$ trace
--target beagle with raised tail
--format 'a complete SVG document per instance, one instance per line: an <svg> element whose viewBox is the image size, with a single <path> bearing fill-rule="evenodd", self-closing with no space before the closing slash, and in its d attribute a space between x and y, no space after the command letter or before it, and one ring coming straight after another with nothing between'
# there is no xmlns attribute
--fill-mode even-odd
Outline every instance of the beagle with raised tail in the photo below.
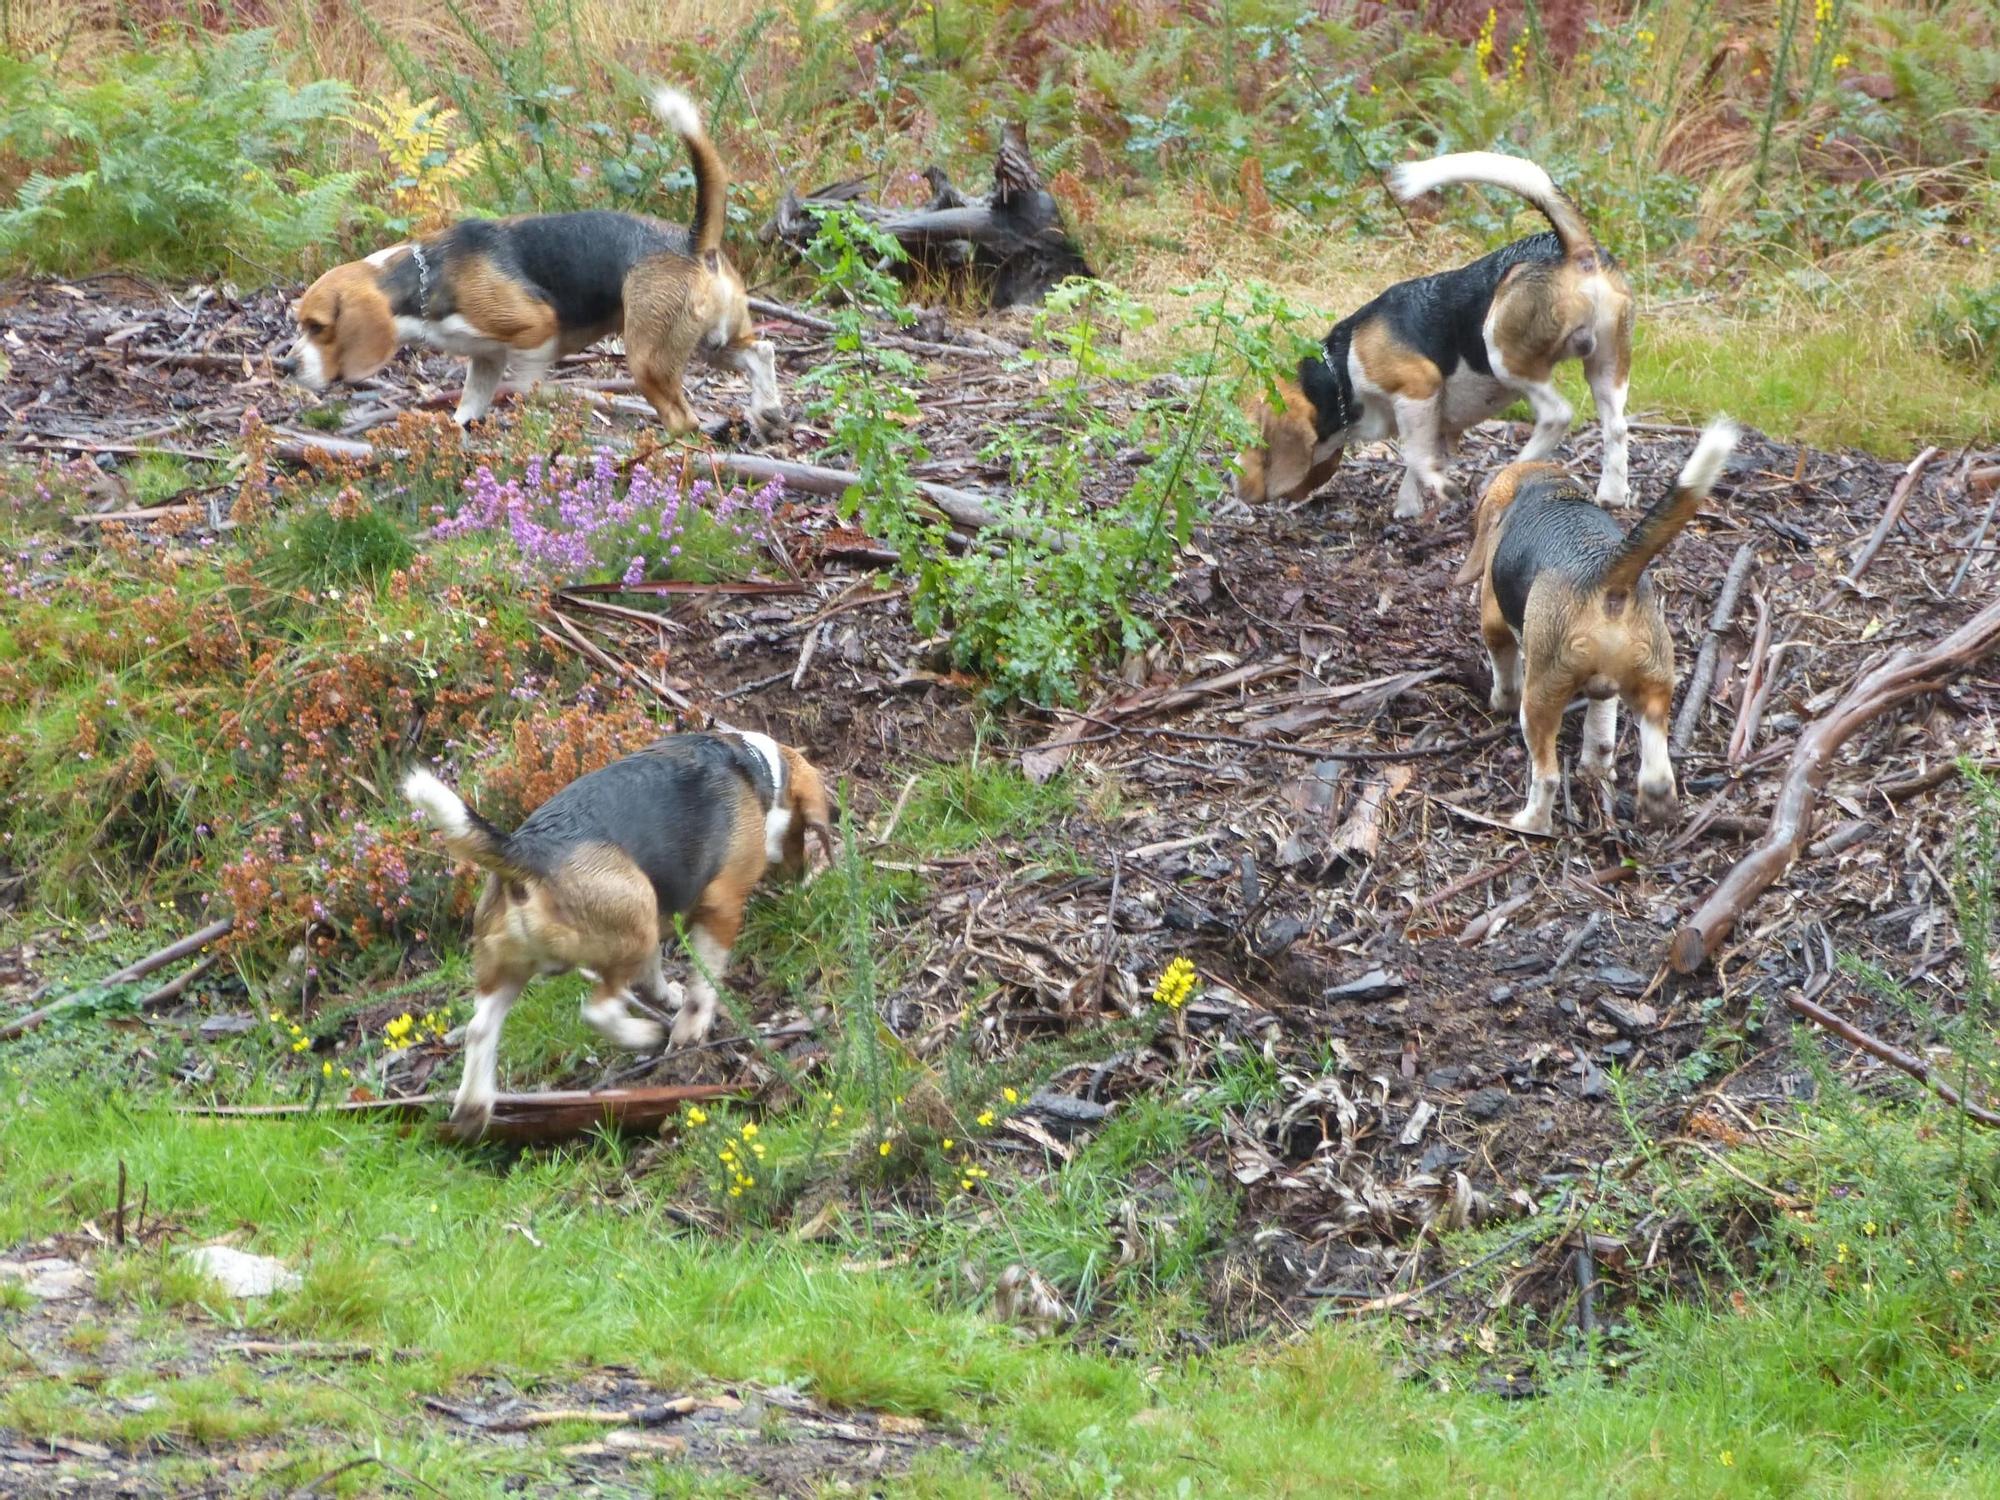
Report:
<svg viewBox="0 0 2000 1500"><path fill-rule="evenodd" d="M631 213L592 211L499 220L467 219L426 240L393 246L327 271L303 295L294 311L301 333L291 352L298 379L312 389L365 379L380 369L400 345L418 343L468 358L467 378L454 418L463 425L485 417L508 370L523 387L540 382L560 356L621 333L632 378L673 436L685 435L698 425L683 393L683 373L694 354L748 377L750 426L759 438L776 439L786 431L772 344L754 335L744 283L722 250L728 176L693 104L676 90L661 88L652 97L653 112L686 143L696 178L695 211L688 229Z"/></svg>
<svg viewBox="0 0 2000 1500"><path fill-rule="evenodd" d="M1248 415L1261 426L1261 443L1238 457L1237 495L1243 500L1304 499L1331 478L1347 445L1391 437L1401 446L1405 469L1393 514L1398 520L1419 517L1428 499L1441 503L1450 496L1445 464L1463 432L1525 396L1534 411L1535 428L1518 460L1537 461L1550 457L1568 430L1574 412L1551 380L1555 364L1580 358L1603 426L1604 454L1598 500L1617 507L1627 503L1627 395L1634 302L1628 282L1570 202L1537 164L1493 153L1474 151L1396 167L1390 175L1391 189L1405 200L1460 182L1503 188L1524 198L1548 217L1554 232L1529 236L1461 268L1396 284L1331 329L1318 353L1302 360L1294 378L1280 380L1277 406L1257 399Z"/></svg>
<svg viewBox="0 0 2000 1500"><path fill-rule="evenodd" d="M1559 781L1557 739L1561 718L1575 697L1589 699L1579 771L1612 782L1620 700L1638 717L1641 757L1636 806L1642 822L1666 823L1675 812L1677 791L1668 748L1668 723L1674 689L1674 648L1660 600L1643 570L1686 526L1713 487L1738 439L1736 427L1719 418L1704 429L1671 492L1646 511L1628 534L1559 465L1517 462L1495 474L1479 504L1473 548L1456 582L1479 582L1480 626L1492 662L1494 711L1519 714L1530 763L1528 804L1510 820L1522 832L1548 834Z"/></svg>
<svg viewBox="0 0 2000 1500"><path fill-rule="evenodd" d="M577 779L531 813L511 834L490 825L429 770L414 769L403 782L406 797L442 830L449 851L489 872L472 921L476 1011L467 1029L465 1067L451 1117L461 1135L478 1136L489 1123L497 1088L497 1047L505 1016L533 977L580 970L595 984L581 1008L586 1022L615 1045L637 1050L658 1045L663 1027L629 1009L633 1000L680 1007L670 1038L675 1045L699 1043L714 1023L718 982L741 927L747 897L770 867L803 873L808 831L833 855L830 805L822 777L801 753L760 733L674 735ZM674 934L675 919L684 919L695 963L686 987L663 979L661 944Z"/></svg>

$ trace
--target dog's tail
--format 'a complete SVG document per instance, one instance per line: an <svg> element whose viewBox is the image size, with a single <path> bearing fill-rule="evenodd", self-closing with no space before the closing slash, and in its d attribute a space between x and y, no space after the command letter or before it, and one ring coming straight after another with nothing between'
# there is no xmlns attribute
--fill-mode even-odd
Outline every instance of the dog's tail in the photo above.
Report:
<svg viewBox="0 0 2000 1500"><path fill-rule="evenodd" d="M650 96L653 113L665 126L679 135L688 149L696 181L696 200L690 232L694 255L707 262L720 253L724 229L728 175L721 157L705 129L693 100L676 88L661 86Z"/></svg>
<svg viewBox="0 0 2000 1500"><path fill-rule="evenodd" d="M1739 438L1738 428L1727 419L1718 417L1704 429L1669 494L1654 504L1629 532L1607 566L1600 582L1606 595L1630 592L1649 563L1684 529L1714 485Z"/></svg>
<svg viewBox="0 0 2000 1500"><path fill-rule="evenodd" d="M457 857L506 878L518 879L530 874L509 857L509 837L474 811L449 787L429 771L418 767L408 774L401 785L406 796L441 831L448 849Z"/></svg>
<svg viewBox="0 0 2000 1500"><path fill-rule="evenodd" d="M1528 201L1549 219L1569 260L1593 267L1605 258L1577 208L1541 167L1524 159L1491 152L1467 152L1440 156L1427 161L1398 164L1389 171L1389 184L1396 197L1403 202L1453 184L1474 183L1505 189Z"/></svg>

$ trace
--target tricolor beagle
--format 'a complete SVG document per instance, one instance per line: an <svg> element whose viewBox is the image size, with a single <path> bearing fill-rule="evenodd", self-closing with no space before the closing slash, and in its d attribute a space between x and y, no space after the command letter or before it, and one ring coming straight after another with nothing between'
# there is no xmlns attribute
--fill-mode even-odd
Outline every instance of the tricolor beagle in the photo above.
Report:
<svg viewBox="0 0 2000 1500"><path fill-rule="evenodd" d="M802 873L809 830L832 857L831 810L822 777L803 755L764 734L689 733L670 737L577 779L531 813L510 835L488 823L428 770L414 769L403 782L406 796L441 829L450 852L491 872L475 908L472 943L477 1006L467 1031L465 1068L451 1119L462 1135L477 1136L489 1122L496 1088L497 1043L505 1016L532 977L581 970L596 985L581 1008L589 1025L618 1046L644 1050L662 1039L660 1023L631 1014L629 1001L680 1005L671 1040L681 1046L704 1040L714 1020L717 982L741 927L746 898L770 866ZM661 946L678 917L686 920L695 966L685 989L663 979Z"/></svg>
<svg viewBox="0 0 2000 1500"><path fill-rule="evenodd" d="M1441 502L1449 495L1444 463L1463 432L1524 396L1532 406L1536 425L1519 461L1546 460L1567 433L1573 411L1552 382L1552 367L1568 358L1581 358L1603 427L1604 453L1598 500L1611 506L1627 504L1627 425L1624 417L1634 304L1629 285L1571 203L1535 163L1477 151L1396 167L1389 184L1405 200L1455 183L1481 183L1515 192L1546 214L1555 231L1527 237L1458 269L1396 284L1331 329L1319 353L1302 360L1294 379L1279 380L1280 405L1256 399L1248 415L1261 425L1261 444L1239 455L1237 493L1244 501L1305 498L1332 477L1345 446L1389 436L1399 441L1406 466L1393 515L1406 520L1422 515L1426 498Z"/></svg>
<svg viewBox="0 0 2000 1500"><path fill-rule="evenodd" d="M685 368L694 354L743 373L750 383L749 421L757 436L774 440L786 429L771 343L755 337L742 278L721 251L728 177L691 101L664 87L651 98L654 112L688 147L697 183L693 223L686 229L646 217L606 210L459 223L426 240L393 246L327 271L305 292L295 310L301 334L292 351L298 378L312 390L373 375L402 343L420 343L468 358L466 383L455 417L463 425L485 416L510 365L517 382L529 387L545 376L559 357L621 332L632 377L669 430L678 437L698 426L681 387Z"/></svg>
<svg viewBox="0 0 2000 1500"><path fill-rule="evenodd" d="M1493 665L1492 708L1509 714L1518 708L1531 764L1528 804L1510 821L1523 832L1549 833L1559 778L1557 737L1562 715L1577 695L1589 699L1579 771L1611 782L1621 698L1639 718L1641 761L1636 808L1642 821L1665 823L1675 812L1676 786L1668 749L1668 721L1674 689L1674 647L1660 603L1644 569L1690 521L1718 478L1738 438L1734 426L1719 418L1704 430L1672 489L1626 533L1558 465L1516 462L1493 477L1478 506L1474 544L1456 582L1478 581L1481 631Z"/></svg>

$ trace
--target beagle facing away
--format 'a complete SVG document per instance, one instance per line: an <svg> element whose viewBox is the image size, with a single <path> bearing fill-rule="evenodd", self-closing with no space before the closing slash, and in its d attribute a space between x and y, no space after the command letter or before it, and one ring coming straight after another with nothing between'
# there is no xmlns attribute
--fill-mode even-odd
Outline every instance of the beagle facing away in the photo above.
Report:
<svg viewBox="0 0 2000 1500"><path fill-rule="evenodd" d="M532 978L580 969L595 985L581 1007L586 1022L615 1045L640 1050L658 1045L664 1028L630 1010L631 1001L680 1006L670 1039L678 1046L703 1041L714 1021L718 982L741 926L746 898L771 866L803 874L809 830L833 856L830 806L822 777L800 752L757 732L672 735L571 782L508 834L484 820L430 771L414 769L403 782L404 793L441 831L451 853L490 872L472 921L476 1009L467 1031L464 1073L450 1118L460 1134L475 1138L489 1123L497 1089L497 1044L506 1015ZM661 945L684 918L695 963L686 988L663 979Z"/></svg>
<svg viewBox="0 0 2000 1500"><path fill-rule="evenodd" d="M1519 711L1532 777L1527 804L1510 822L1522 832L1548 834L1559 781L1557 739L1561 718L1575 696L1589 699L1579 769L1586 776L1612 782L1620 699L1638 716L1641 759L1636 805L1642 821L1666 823L1675 811L1677 791L1668 748L1668 722L1674 689L1674 647L1657 593L1643 571L1686 525L1713 487L1738 439L1737 428L1719 418L1704 429L1670 493L1647 510L1628 534L1557 465L1517 461L1493 476L1478 506L1474 544L1456 582L1479 581L1480 628L1494 669L1491 704L1496 712Z"/></svg>
<svg viewBox="0 0 2000 1500"><path fill-rule="evenodd" d="M1494 153L1472 151L1394 167L1389 186L1404 201L1452 184L1477 183L1512 191L1539 209L1554 226L1457 269L1398 283L1334 326L1318 353L1301 361L1294 379L1280 379L1278 408L1258 398L1249 416L1261 425L1261 444L1239 455L1237 493L1244 502L1305 499L1333 476L1345 446L1387 437L1398 440L1406 467L1393 514L1398 520L1419 517L1428 498L1442 503L1449 494L1444 464L1463 432L1525 396L1534 411L1535 429L1518 460L1548 459L1567 432L1574 412L1551 380L1555 364L1581 358L1603 428L1604 456L1598 500L1617 507L1627 503L1627 395L1634 302L1628 282L1570 202L1537 164Z"/></svg>
<svg viewBox="0 0 2000 1500"><path fill-rule="evenodd" d="M543 379L560 356L621 333L632 378L673 435L681 436L698 426L681 386L687 363L696 354L748 377L750 427L766 441L783 435L785 424L771 343L755 337L742 278L721 250L728 181L726 170L692 103L675 89L661 88L651 98L654 115L684 139L697 181L693 222L687 229L647 217L604 210L459 223L428 239L396 245L325 272L302 296L294 312L301 332L292 352L299 380L313 390L370 377L405 343L420 343L468 358L467 378L454 418L463 425L484 418L508 369L524 387Z"/></svg>

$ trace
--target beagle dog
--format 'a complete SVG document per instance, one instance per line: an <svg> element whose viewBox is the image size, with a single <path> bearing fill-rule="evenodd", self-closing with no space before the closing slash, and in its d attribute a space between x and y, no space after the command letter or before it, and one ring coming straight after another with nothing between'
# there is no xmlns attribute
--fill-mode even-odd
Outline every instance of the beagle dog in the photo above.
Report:
<svg viewBox="0 0 2000 1500"><path fill-rule="evenodd" d="M1534 411L1535 428L1518 461L1533 462L1550 457L1568 430L1574 412L1551 380L1556 363L1581 358L1603 428L1604 454L1598 500L1613 507L1627 504L1627 395L1634 302L1628 282L1569 201L1538 165L1494 153L1473 151L1393 168L1389 186L1403 201L1457 183L1477 183L1513 191L1540 210L1554 226L1460 268L1396 284L1331 329L1318 353L1301 361L1294 379L1280 379L1278 405L1257 399L1248 414L1261 428L1261 444L1239 455L1237 496L1246 502L1306 498L1331 478L1346 446L1389 436L1399 441L1406 468L1393 513L1398 520L1419 517L1428 499L1450 498L1444 463L1465 431L1525 396Z"/></svg>
<svg viewBox="0 0 2000 1500"><path fill-rule="evenodd" d="M1516 461L1495 475L1479 503L1473 549L1455 582L1478 581L1480 627L1494 671L1490 704L1497 713L1518 711L1529 757L1531 782L1527 804L1510 822L1523 833L1548 834L1559 780L1557 737L1562 715L1578 695L1589 700L1579 772L1611 783L1621 698L1638 717L1641 759L1636 808L1643 822L1666 823L1675 812L1677 791L1668 748L1668 723L1674 689L1674 648L1659 598L1643 571L1683 528L1712 489L1738 439L1737 428L1720 418L1704 429L1673 488L1626 533L1557 465Z"/></svg>
<svg viewBox="0 0 2000 1500"><path fill-rule="evenodd" d="M581 1009L586 1022L615 1045L642 1051L660 1043L662 1026L629 1010L632 1000L680 1007L670 1038L676 1046L701 1042L713 1025L719 980L740 930L747 896L771 866L802 874L809 830L833 856L830 806L822 777L800 752L757 732L673 735L575 780L529 815L510 835L485 821L429 770L413 769L402 783L406 797L441 830L451 853L490 872L472 921L476 1009L466 1032L466 1062L451 1119L460 1134L474 1138L487 1128L496 1095L497 1047L505 1016L533 977L579 970L595 983ZM695 965L686 988L663 979L661 944L685 918Z"/></svg>
<svg viewBox="0 0 2000 1500"><path fill-rule="evenodd" d="M601 211L461 222L430 238L393 246L327 271L302 296L294 312L301 332L292 352L297 377L311 389L368 378L404 343L420 343L468 358L467 379L454 417L462 425L484 418L508 369L524 387L544 378L560 356L621 333L632 378L674 437L698 426L681 387L685 368L693 354L746 375L750 385L749 422L757 437L774 440L786 430L771 343L755 337L743 281L721 249L728 182L726 170L692 103L675 89L661 88L651 98L653 113L686 143L696 179L695 216L687 229L638 215Z"/></svg>

